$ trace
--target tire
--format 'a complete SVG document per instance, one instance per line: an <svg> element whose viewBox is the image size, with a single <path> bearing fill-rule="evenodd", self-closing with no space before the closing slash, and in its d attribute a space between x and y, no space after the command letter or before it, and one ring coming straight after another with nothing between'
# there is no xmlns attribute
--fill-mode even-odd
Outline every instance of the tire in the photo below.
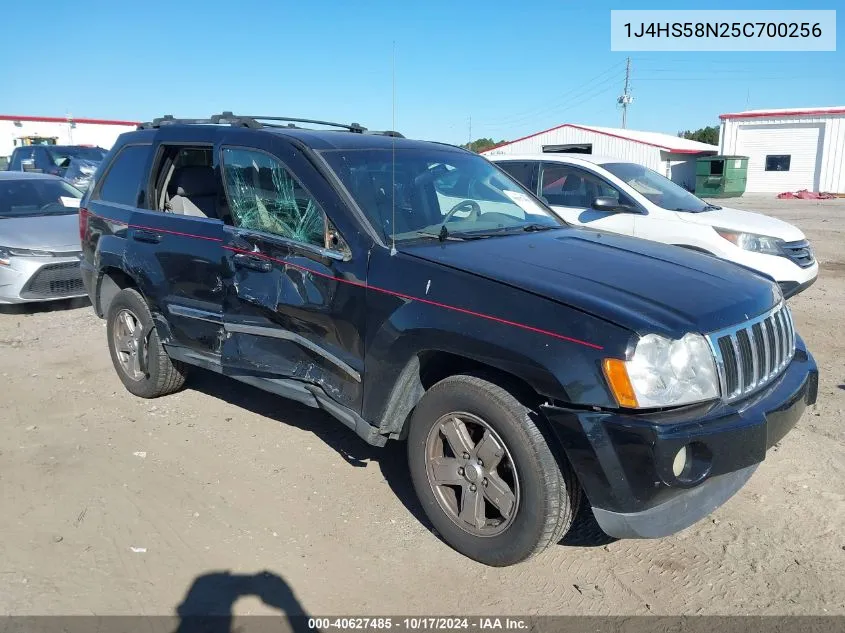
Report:
<svg viewBox="0 0 845 633"><path fill-rule="evenodd" d="M427 390L411 417L407 448L411 479L426 515L446 543L469 558L491 566L507 566L526 560L562 538L571 526L578 509L581 489L565 458L556 454L535 420L542 424L537 415L503 388L476 375L454 375L443 380ZM462 452L471 454L468 460L452 448L453 443L469 446L475 441L475 447ZM482 455L491 455L485 466L476 464ZM477 511L479 491L483 498L481 515ZM503 493L502 482L510 487L510 496ZM454 481L455 485L437 483ZM468 434L463 434L461 423Z"/></svg>
<svg viewBox="0 0 845 633"><path fill-rule="evenodd" d="M154 398L178 391L184 384L188 368L183 363L170 359L160 341L148 306L142 295L132 287L119 291L110 303L107 316L107 336L110 355L116 371L127 390L134 395L145 398ZM128 328L127 313L136 323L138 329ZM132 356L132 340L135 346L135 357Z"/></svg>

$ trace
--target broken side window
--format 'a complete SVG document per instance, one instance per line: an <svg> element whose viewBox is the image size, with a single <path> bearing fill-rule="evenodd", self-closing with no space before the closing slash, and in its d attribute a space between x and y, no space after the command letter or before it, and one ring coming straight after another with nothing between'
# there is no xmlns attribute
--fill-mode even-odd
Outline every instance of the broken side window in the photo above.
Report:
<svg viewBox="0 0 845 633"><path fill-rule="evenodd" d="M228 200L234 225L238 227L270 233L301 242L325 248L326 229L324 213L317 203L279 161L270 155L263 152L239 148L224 148L222 152L222 167Z"/></svg>

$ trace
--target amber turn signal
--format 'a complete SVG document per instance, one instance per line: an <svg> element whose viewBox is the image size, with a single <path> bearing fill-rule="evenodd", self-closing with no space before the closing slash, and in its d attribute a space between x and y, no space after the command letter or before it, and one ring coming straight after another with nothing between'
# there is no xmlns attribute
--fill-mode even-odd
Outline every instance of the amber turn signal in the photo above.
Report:
<svg viewBox="0 0 845 633"><path fill-rule="evenodd" d="M619 405L626 408L634 408L638 407L637 399L629 378L624 361L612 358L603 360L603 370L612 392Z"/></svg>

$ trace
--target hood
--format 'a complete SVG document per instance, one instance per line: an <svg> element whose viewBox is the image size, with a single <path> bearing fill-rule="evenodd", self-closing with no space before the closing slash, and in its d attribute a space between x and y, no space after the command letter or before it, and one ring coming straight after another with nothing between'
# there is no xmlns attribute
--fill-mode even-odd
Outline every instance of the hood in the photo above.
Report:
<svg viewBox="0 0 845 633"><path fill-rule="evenodd" d="M25 249L44 250L58 252L68 251L77 252L81 250L79 234L78 212L60 215L50 215L0 219L0 246Z"/></svg>
<svg viewBox="0 0 845 633"><path fill-rule="evenodd" d="M780 290L774 282L749 270L711 256L669 245L572 227L563 229L461 242L428 242L401 248L405 253L506 284L575 308L642 334L650 332L676 337L688 332L706 333L736 324L765 312L781 300Z"/></svg>
<svg viewBox="0 0 845 633"><path fill-rule="evenodd" d="M678 212L677 216L683 221L728 229L732 231L751 233L779 238L789 242L803 240L805 236L800 229L784 221L754 212L723 207L718 210L713 210L696 213L688 213Z"/></svg>

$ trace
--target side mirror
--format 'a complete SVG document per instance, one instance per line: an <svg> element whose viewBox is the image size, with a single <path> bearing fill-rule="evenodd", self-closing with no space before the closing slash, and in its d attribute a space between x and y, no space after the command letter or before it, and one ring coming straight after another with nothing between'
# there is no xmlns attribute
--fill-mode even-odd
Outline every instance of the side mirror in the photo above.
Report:
<svg viewBox="0 0 845 633"><path fill-rule="evenodd" d="M623 204L616 198L605 196L601 196L594 199L591 205L593 209L600 211L612 213L618 213L631 212L635 209L627 205Z"/></svg>

